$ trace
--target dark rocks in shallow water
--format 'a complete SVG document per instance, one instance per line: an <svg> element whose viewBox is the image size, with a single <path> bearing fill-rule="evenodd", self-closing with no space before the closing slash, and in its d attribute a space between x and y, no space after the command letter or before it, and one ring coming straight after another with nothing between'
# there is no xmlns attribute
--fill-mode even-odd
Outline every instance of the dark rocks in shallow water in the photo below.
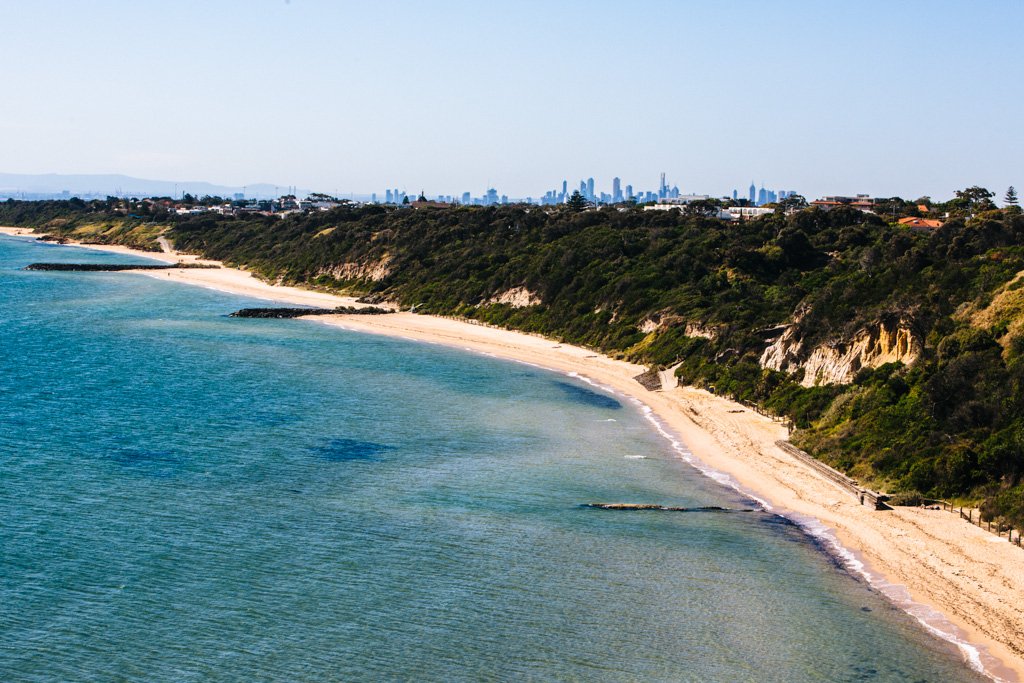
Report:
<svg viewBox="0 0 1024 683"><path fill-rule="evenodd" d="M275 308L247 308L231 313L229 317L247 318L280 319L296 318L304 316L330 315L334 314L355 315L376 315L393 313L393 310L374 307L365 307L361 308L341 306L333 309L319 308L289 308L285 307Z"/></svg>

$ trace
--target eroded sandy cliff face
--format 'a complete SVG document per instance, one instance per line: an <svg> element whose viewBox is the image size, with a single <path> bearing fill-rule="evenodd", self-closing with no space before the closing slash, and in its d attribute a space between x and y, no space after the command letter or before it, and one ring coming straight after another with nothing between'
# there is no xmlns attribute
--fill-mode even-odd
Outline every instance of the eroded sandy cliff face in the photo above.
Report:
<svg viewBox="0 0 1024 683"><path fill-rule="evenodd" d="M491 298L487 303L496 304L505 304L515 308L522 308L535 305L542 303L541 299L533 292L524 287L515 287L507 290Z"/></svg>
<svg viewBox="0 0 1024 683"><path fill-rule="evenodd" d="M322 271L317 275L326 274L340 280L363 280L376 282L384 279L390 275L391 271L390 264L392 259L389 255L385 255L378 260L361 263L354 262L342 263L333 268Z"/></svg>
<svg viewBox="0 0 1024 683"><path fill-rule="evenodd" d="M647 317L639 324L638 328L641 332L648 333L665 330L685 323L685 337L699 337L711 340L717 339L720 331L712 326L687 321L680 316L660 313L655 313Z"/></svg>
<svg viewBox="0 0 1024 683"><path fill-rule="evenodd" d="M802 386L850 383L862 368L877 368L887 363L898 362L908 365L917 360L921 352L921 343L909 324L903 321L893 322L880 322L860 330L850 339L838 340L819 345L811 349L805 349L796 324L786 326L782 334L766 348L760 359L761 367L792 373L803 370Z"/></svg>
<svg viewBox="0 0 1024 683"><path fill-rule="evenodd" d="M685 331L685 335L688 337L698 337L713 340L717 339L719 332L716 328L693 323L687 323Z"/></svg>

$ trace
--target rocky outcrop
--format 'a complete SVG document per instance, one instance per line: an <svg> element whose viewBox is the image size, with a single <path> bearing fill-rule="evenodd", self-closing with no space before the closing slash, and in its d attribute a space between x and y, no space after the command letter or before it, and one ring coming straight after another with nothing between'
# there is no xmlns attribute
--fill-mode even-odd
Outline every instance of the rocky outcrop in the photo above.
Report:
<svg viewBox="0 0 1024 683"><path fill-rule="evenodd" d="M659 391L663 389L661 376L659 372L656 368L652 368L632 378L649 391Z"/></svg>
<svg viewBox="0 0 1024 683"><path fill-rule="evenodd" d="M507 305L513 308L523 308L536 305L542 303L541 299L534 293L524 287L515 287L507 290L493 297L486 302L490 304L502 304Z"/></svg>
<svg viewBox="0 0 1024 683"><path fill-rule="evenodd" d="M718 330L715 328L694 323L687 323L684 334L688 337L698 337L713 340L718 337Z"/></svg>
<svg viewBox="0 0 1024 683"><path fill-rule="evenodd" d="M894 321L881 321L858 331L851 338L832 341L807 349L801 336L798 324L783 326L781 334L768 345L760 359L761 367L791 373L803 370L802 385L807 386L850 383L862 368L876 368L888 363L899 362L908 365L917 360L921 352L921 343L908 321L898 320Z"/></svg>
<svg viewBox="0 0 1024 683"><path fill-rule="evenodd" d="M378 260L361 263L357 262L349 262L340 264L331 268L321 270L317 275L328 275L339 280L354 280L378 282L388 277L392 271L390 265L393 259L388 255L384 255Z"/></svg>
<svg viewBox="0 0 1024 683"><path fill-rule="evenodd" d="M641 332L645 334L649 334L656 331L660 329L661 327L660 323L648 317L639 324L638 328Z"/></svg>
<svg viewBox="0 0 1024 683"><path fill-rule="evenodd" d="M765 340L768 344L759 360L761 367L777 371L793 373L801 368L803 357L803 342L799 334L797 322L789 325L783 325L770 331L776 333Z"/></svg>
<svg viewBox="0 0 1024 683"><path fill-rule="evenodd" d="M638 329L645 334L670 328L685 324L684 334L688 337L699 337L711 340L717 339L719 333L716 328L698 323L689 322L680 316L672 314L655 313L650 315L638 324Z"/></svg>

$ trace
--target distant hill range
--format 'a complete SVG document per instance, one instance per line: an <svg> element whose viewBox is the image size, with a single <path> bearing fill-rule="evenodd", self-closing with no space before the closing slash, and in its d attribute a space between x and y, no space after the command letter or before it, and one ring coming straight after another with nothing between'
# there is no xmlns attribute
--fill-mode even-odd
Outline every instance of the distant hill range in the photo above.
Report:
<svg viewBox="0 0 1024 683"><path fill-rule="evenodd" d="M71 196L86 198L113 196L135 196L139 197L158 196L181 197L185 192L197 196L210 195L230 198L236 194L242 194L247 198L273 198L293 190L299 196L307 196L311 190L263 183L240 186L230 186L218 185L203 181L172 181L143 179L117 174L41 174L37 175L0 173L0 198L37 199Z"/></svg>

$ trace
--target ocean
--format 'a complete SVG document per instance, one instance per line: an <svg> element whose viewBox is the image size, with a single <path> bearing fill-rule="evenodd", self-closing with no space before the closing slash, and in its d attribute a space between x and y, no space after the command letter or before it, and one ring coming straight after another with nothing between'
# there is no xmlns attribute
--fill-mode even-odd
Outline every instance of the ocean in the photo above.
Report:
<svg viewBox="0 0 1024 683"><path fill-rule="evenodd" d="M0 680L7 681L915 681L980 681L954 646L931 635L792 523L691 468L632 401L574 377L433 345L350 332L311 321L228 318L230 311L266 303L135 274L23 271L34 261L125 262L129 257L0 236ZM582 507L590 502L633 502L718 510L627 512Z"/></svg>

